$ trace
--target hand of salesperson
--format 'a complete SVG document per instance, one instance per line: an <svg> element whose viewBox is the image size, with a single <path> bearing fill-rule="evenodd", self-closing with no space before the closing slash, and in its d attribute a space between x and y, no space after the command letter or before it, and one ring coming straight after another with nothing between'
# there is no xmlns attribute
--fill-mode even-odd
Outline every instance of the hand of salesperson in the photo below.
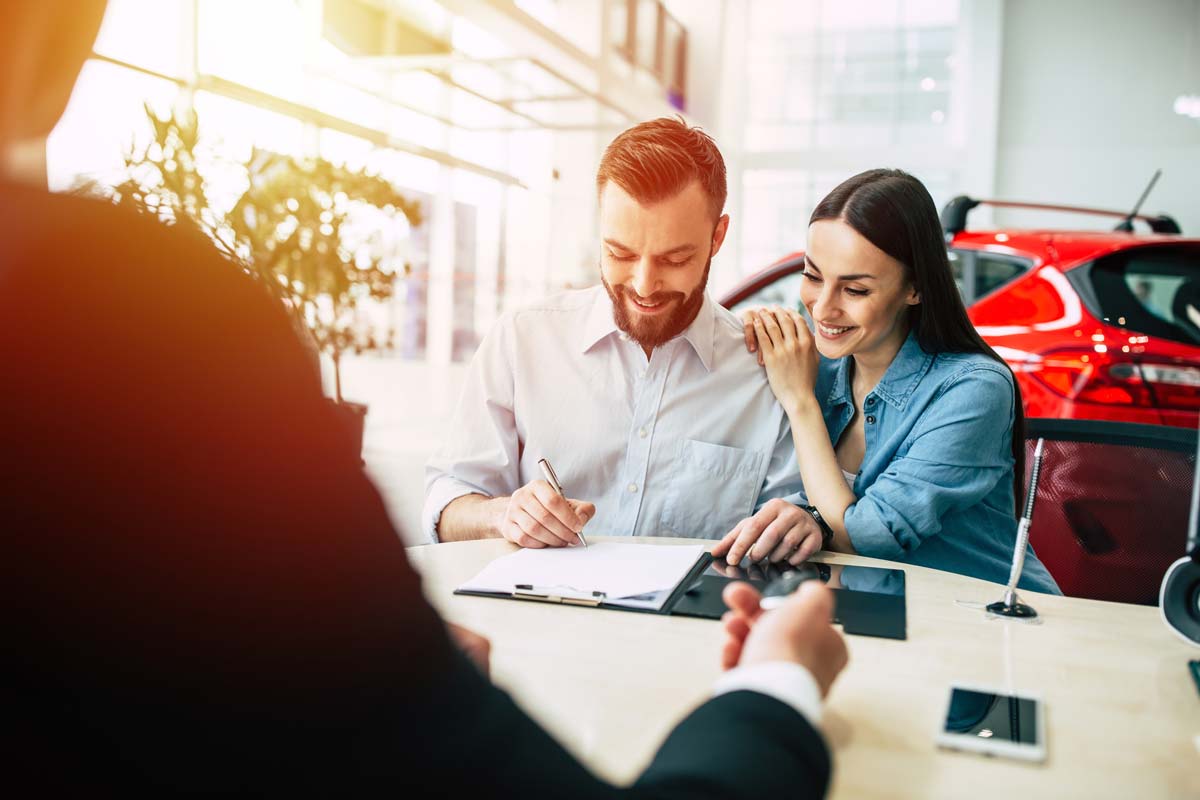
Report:
<svg viewBox="0 0 1200 800"><path fill-rule="evenodd" d="M729 611L721 618L726 637L722 650L722 667L727 670L736 666L775 661L788 661L802 665L813 675L823 696L827 695L835 679L848 662L848 652L843 636L832 626L833 596L830 589L818 581L807 581L776 610L765 612L760 608L761 594L747 582L730 583L722 594Z"/></svg>
<svg viewBox="0 0 1200 800"><path fill-rule="evenodd" d="M812 335L801 313L781 308L754 311L753 320L757 348L765 365L769 382L777 399L789 414L802 403L813 401L819 362L819 355Z"/></svg>
<svg viewBox="0 0 1200 800"><path fill-rule="evenodd" d="M457 647L465 653L485 677L489 676L490 668L490 641L485 637L467 628L451 623L445 623L451 639Z"/></svg>
<svg viewBox="0 0 1200 800"><path fill-rule="evenodd" d="M523 547L533 548L570 546L581 542L578 534L595 514L595 505L589 502L564 498L555 491L547 481L540 479L530 482L516 491L509 499L498 528L503 537Z"/></svg>
<svg viewBox="0 0 1200 800"><path fill-rule="evenodd" d="M798 565L822 548L822 531L810 513L791 503L777 498L769 501L755 514L742 520L709 551L716 558L725 557L727 563L737 565L748 553L752 561L768 560L772 562L786 561L793 565Z"/></svg>

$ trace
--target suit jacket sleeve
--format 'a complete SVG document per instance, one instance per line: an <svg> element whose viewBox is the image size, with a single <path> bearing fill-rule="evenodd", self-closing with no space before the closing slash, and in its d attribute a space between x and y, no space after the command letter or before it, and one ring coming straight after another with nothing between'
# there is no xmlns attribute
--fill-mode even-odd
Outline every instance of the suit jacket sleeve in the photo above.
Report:
<svg viewBox="0 0 1200 800"><path fill-rule="evenodd" d="M14 784L96 791L142 789L197 792L398 791L415 788L436 796L606 797L619 792L590 774L459 654L427 601L377 492L325 399L286 315L258 284L212 253L211 246L97 203L0 186L0 230L8 259L0 271L0 358L9 381L0 396L0 460L7 496L0 578L10 595L0 609L8 653L3 696L11 739L5 772ZM760 694L734 692L707 703L680 725L629 794L648 797L758 797L768 785L822 789L829 769L821 739L795 710Z"/></svg>

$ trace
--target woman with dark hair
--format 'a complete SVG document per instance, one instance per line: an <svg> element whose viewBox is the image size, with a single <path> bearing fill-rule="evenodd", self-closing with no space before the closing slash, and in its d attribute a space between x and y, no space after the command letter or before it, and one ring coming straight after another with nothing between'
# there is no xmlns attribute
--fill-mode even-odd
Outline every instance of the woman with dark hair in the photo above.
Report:
<svg viewBox="0 0 1200 800"><path fill-rule="evenodd" d="M835 188L814 210L810 222L801 297L814 326L812 333L800 313L780 308L752 311L746 319L748 348L759 353L775 395L788 414L809 505L801 508L777 501L735 526L712 551L736 565L747 552L754 559L799 563L821 548L938 568L1001 583L1007 580L1016 539L1015 498L1019 496L1024 472L1024 424L1020 394L1010 369L972 327L954 282L935 206L925 187L907 172L879 169L856 175ZM1019 586L1030 590L1059 593L1056 583L1030 548Z"/></svg>

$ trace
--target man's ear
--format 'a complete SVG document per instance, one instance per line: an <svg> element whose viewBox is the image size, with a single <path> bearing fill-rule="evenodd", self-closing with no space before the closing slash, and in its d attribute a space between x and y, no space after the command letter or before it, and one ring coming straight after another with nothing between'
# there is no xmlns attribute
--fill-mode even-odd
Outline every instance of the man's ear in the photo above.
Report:
<svg viewBox="0 0 1200 800"><path fill-rule="evenodd" d="M730 219L729 215L725 214L719 218L714 229L710 252L710 258L715 256L720 249L723 243L728 230Z"/></svg>

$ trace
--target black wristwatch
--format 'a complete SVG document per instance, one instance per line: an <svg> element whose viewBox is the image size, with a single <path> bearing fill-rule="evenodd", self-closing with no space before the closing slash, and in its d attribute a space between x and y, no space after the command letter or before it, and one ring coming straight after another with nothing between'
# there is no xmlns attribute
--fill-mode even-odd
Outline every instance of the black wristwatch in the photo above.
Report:
<svg viewBox="0 0 1200 800"><path fill-rule="evenodd" d="M821 529L822 535L822 549L827 551L834 537L834 533L832 529L816 507L811 505L800 506L811 515Z"/></svg>

